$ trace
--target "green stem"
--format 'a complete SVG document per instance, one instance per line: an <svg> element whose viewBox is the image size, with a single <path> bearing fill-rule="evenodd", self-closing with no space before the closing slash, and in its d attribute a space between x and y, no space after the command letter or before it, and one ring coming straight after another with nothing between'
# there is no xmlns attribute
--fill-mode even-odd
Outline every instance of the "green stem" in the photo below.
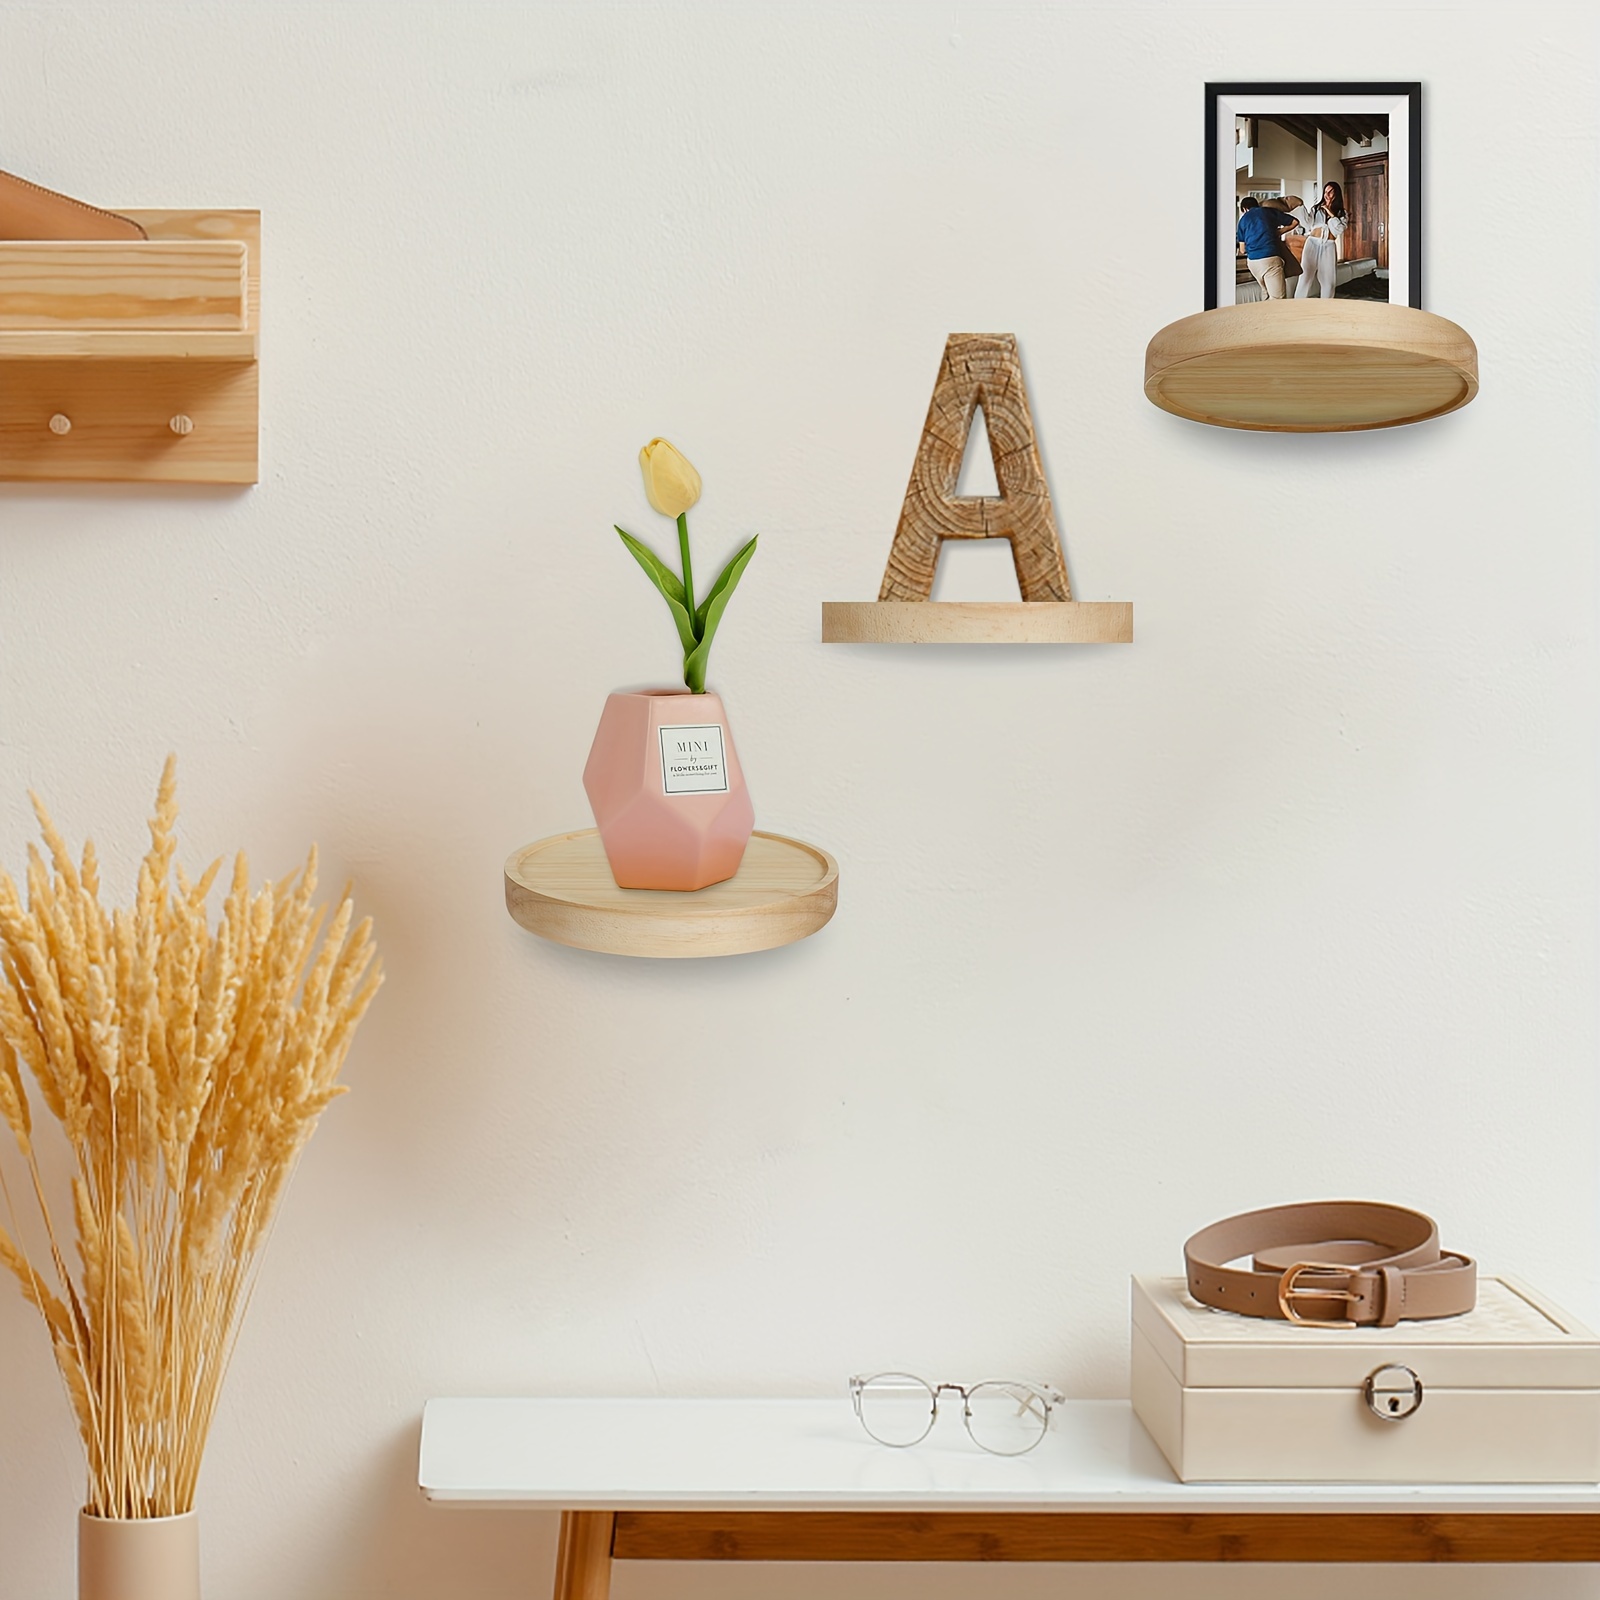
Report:
<svg viewBox="0 0 1600 1600"><path fill-rule="evenodd" d="M685 511L677 516L677 525L681 555L682 577L685 594L685 605L692 619L695 610L690 549L687 525L687 515Z"/></svg>
<svg viewBox="0 0 1600 1600"><path fill-rule="evenodd" d="M677 516L677 527L679 539L685 607L690 619L690 629L694 628L695 607L691 559L686 510ZM689 656L685 656L685 684L694 692L704 692L703 683L697 687L691 679L689 669Z"/></svg>

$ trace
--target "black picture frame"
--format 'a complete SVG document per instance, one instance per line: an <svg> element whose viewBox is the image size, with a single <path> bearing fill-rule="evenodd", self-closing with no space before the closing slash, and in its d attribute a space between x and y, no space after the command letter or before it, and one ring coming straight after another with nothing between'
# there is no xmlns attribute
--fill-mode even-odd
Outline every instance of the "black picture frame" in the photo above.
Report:
<svg viewBox="0 0 1600 1600"><path fill-rule="evenodd" d="M1422 304L1422 86L1419 82L1206 83L1205 89L1205 208L1204 309L1217 308L1220 289L1233 281L1231 271L1224 277L1223 263L1232 259L1235 219L1235 117L1279 113L1308 115L1320 111L1383 111L1389 118L1389 160L1387 173L1390 196L1388 234L1390 302L1420 308ZM1394 225L1403 216L1403 232ZM1342 102L1317 106L1316 101Z"/></svg>

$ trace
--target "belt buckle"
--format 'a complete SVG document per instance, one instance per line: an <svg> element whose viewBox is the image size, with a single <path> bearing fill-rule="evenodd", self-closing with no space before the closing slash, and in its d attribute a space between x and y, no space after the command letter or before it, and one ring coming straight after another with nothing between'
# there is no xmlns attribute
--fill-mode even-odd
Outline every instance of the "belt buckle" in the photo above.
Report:
<svg viewBox="0 0 1600 1600"><path fill-rule="evenodd" d="M1342 1299L1348 1307L1358 1303L1361 1297L1346 1289L1300 1287L1298 1279L1307 1272L1321 1272L1347 1274L1353 1270L1350 1266L1306 1261L1293 1264L1281 1275L1278 1288L1278 1304L1285 1320L1299 1326L1351 1329L1357 1326L1355 1321L1303 1317L1294 1306L1295 1299Z"/></svg>

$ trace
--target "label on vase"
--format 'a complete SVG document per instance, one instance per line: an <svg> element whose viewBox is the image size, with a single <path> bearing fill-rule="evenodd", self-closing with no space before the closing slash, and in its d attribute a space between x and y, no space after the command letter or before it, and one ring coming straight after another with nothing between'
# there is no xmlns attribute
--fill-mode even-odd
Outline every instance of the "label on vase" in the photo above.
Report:
<svg viewBox="0 0 1600 1600"><path fill-rule="evenodd" d="M661 726L659 732L664 793L668 795L728 792L728 785L722 727L716 724Z"/></svg>

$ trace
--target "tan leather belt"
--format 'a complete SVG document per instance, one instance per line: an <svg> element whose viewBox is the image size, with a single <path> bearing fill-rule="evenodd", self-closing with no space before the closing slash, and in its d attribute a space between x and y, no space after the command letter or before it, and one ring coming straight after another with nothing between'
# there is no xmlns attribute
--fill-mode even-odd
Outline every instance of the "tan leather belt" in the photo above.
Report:
<svg viewBox="0 0 1600 1600"><path fill-rule="evenodd" d="M54 192L8 172L0 171L0 240L98 240L145 239L146 228L133 221Z"/></svg>
<svg viewBox="0 0 1600 1600"><path fill-rule="evenodd" d="M1244 1213L1213 1224L1192 1236L1184 1246L1188 1292L1201 1304L1246 1315L1320 1327L1393 1326L1399 1321L1450 1317L1472 1310L1476 1297L1476 1265L1471 1258L1441 1249L1436 1224L1427 1215L1392 1204L1341 1201L1294 1204ZM1249 1268L1224 1265L1247 1256L1252 1258Z"/></svg>

